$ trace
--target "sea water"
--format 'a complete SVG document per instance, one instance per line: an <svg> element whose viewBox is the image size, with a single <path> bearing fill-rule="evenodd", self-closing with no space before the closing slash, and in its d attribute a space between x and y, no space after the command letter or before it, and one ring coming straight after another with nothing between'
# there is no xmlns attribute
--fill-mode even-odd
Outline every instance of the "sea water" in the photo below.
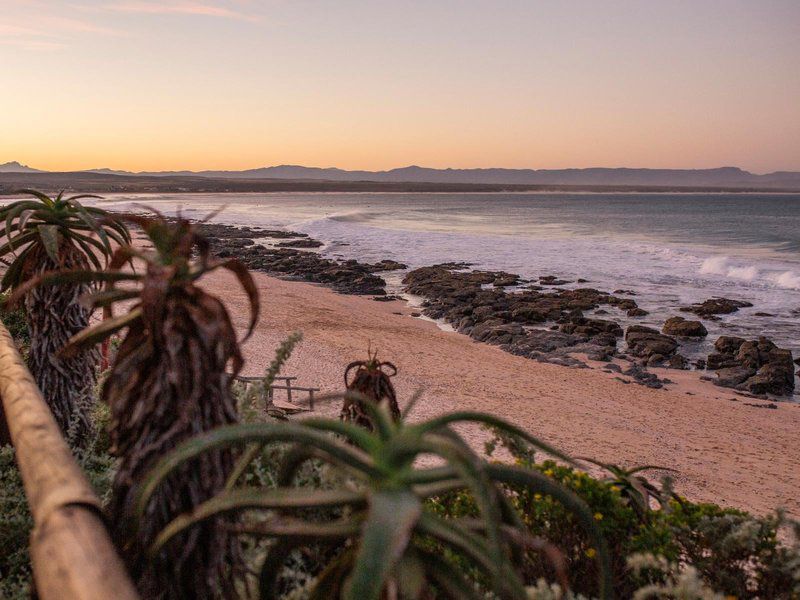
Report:
<svg viewBox="0 0 800 600"><path fill-rule="evenodd" d="M555 275L574 282L563 287L593 287L606 291L628 289L636 292L635 301L651 314L632 320L610 308L613 319L660 327L668 316L682 314L678 308L716 296L748 301L755 305L714 321L704 321L710 333L707 341L686 347L687 355L698 357L708 352L716 337L724 334L753 338L763 334L800 356L800 194L789 194L493 193L489 194L325 193L275 193L267 194L166 194L109 196L102 204L117 210L131 209L135 203L147 204L173 215L179 207L188 218L199 218L225 204L227 208L213 220L229 224L291 229L305 233L325 243L322 254L370 262L385 259L398 260L412 268L448 261L466 261L481 269L505 270L534 280L543 275ZM389 277L390 287L399 288L400 276Z"/></svg>

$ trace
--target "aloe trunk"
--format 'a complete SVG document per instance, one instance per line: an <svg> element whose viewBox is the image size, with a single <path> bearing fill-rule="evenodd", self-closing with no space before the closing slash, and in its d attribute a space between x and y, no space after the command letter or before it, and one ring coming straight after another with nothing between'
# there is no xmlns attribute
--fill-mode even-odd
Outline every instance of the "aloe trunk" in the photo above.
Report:
<svg viewBox="0 0 800 600"><path fill-rule="evenodd" d="M240 361L232 327L221 303L196 287L172 290L162 305L144 311L142 320L132 325L118 351L113 368L104 387L104 397L111 409L111 427L112 453L121 459L113 485L109 512L115 516L115 537L124 552L141 592L148 598L212 598L233 596L231 568L240 563L240 551L237 538L228 532L223 518L208 521L201 527L181 536L151 560L147 560L147 550L158 532L175 517L220 492L233 468L234 452L229 449L210 452L187 464L163 483L148 506L145 518L136 525L130 519L133 499L142 476L166 453L182 442L202 432L237 422L237 411L226 369L229 360Z"/></svg>
<svg viewBox="0 0 800 600"><path fill-rule="evenodd" d="M70 357L62 357L59 353L71 337L87 327L92 311L80 303L79 298L92 290L88 284L66 284L55 286L46 286L34 288L25 295L24 306L30 335L29 368L64 435L73 446L81 447L87 440L92 430L90 413L94 399L93 393L99 356L95 349L88 348ZM41 247L33 247L26 257L25 265L31 277L39 273L59 269L89 268L88 263L83 255L68 244L62 244L59 250L59 263L54 262Z"/></svg>

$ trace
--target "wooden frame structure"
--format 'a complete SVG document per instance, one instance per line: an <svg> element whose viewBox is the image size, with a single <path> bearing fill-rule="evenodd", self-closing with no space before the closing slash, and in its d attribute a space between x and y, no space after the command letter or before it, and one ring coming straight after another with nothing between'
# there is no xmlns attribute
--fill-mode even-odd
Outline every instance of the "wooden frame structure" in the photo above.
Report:
<svg viewBox="0 0 800 600"><path fill-rule="evenodd" d="M304 410L313 411L315 407L314 398L315 393L320 391L320 388L310 387L304 387L293 385L292 382L298 378L295 376L275 376L274 381L284 381L283 385L273 383L267 391L266 397L261 398L265 403L265 408L269 408L274 399L274 390L278 389L287 391L287 402L292 404L292 391L308 392L308 410L297 405L298 410ZM247 386L258 383L263 381L263 377L237 376L235 380Z"/></svg>
<svg viewBox="0 0 800 600"><path fill-rule="evenodd" d="M34 525L30 540L30 552L36 590L41 600L139 600L138 595L110 538L103 520L101 503L73 456L40 392L22 359L8 330L0 322L0 396L9 434L14 447Z"/></svg>

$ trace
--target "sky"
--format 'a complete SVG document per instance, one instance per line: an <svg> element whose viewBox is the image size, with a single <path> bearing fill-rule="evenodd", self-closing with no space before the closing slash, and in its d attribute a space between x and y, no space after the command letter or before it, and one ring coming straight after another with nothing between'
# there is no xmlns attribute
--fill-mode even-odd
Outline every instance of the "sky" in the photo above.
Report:
<svg viewBox="0 0 800 600"><path fill-rule="evenodd" d="M415 164L443 168L499 167L520 168L612 167L695 168L738 166L753 171L800 170L800 0L602 0L424 0L329 0L0 0L0 163L15 160L46 170L73 170L105 167L128 170L239 169L285 164L374 170Z"/></svg>

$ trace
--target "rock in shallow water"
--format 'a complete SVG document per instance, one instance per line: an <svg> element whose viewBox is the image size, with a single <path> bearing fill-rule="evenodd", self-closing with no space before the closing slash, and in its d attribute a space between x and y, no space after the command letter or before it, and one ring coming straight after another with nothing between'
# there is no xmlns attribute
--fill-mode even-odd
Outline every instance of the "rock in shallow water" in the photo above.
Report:
<svg viewBox="0 0 800 600"><path fill-rule="evenodd" d="M683 337L706 337L708 332L704 325L699 321L691 321L679 316L668 318L662 329L662 333L667 335Z"/></svg>
<svg viewBox="0 0 800 600"><path fill-rule="evenodd" d="M741 308L752 307L752 303L745 301L741 301L724 298L711 298L701 303L695 304L688 307L683 307L679 309L684 312L690 312L702 317L706 317L723 314L729 314L737 311Z"/></svg>

